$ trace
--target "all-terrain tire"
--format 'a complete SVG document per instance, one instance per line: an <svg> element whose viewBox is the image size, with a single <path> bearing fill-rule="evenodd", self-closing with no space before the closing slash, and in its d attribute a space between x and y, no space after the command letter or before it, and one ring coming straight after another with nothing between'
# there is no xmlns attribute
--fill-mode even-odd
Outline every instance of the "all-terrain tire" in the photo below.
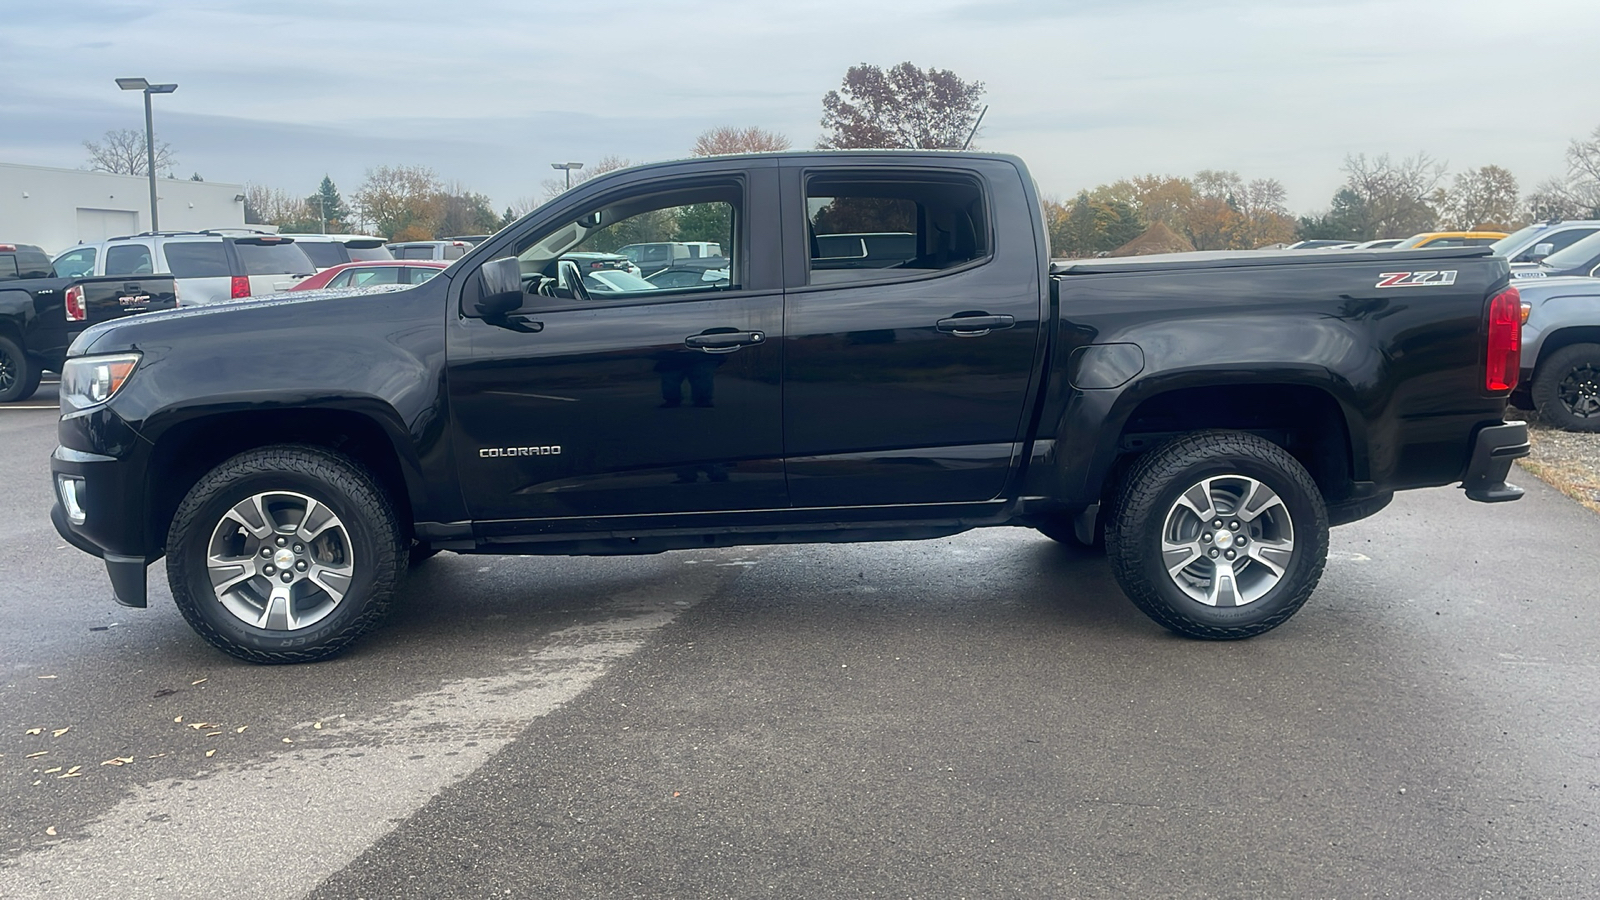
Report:
<svg viewBox="0 0 1600 900"><path fill-rule="evenodd" d="M1586 343L1571 345L1558 350L1540 364L1530 392L1534 405L1544 420L1565 430L1579 432L1600 432L1600 344Z"/></svg>
<svg viewBox="0 0 1600 900"><path fill-rule="evenodd" d="M0 337L0 403L18 402L27 400L35 394L41 382L42 369L28 358L20 346L8 337Z"/></svg>
<svg viewBox="0 0 1600 900"><path fill-rule="evenodd" d="M1303 466L1281 447L1247 432L1207 431L1176 438L1142 456L1127 474L1106 527L1106 550L1115 579L1133 602L1154 621L1179 634L1199 639L1224 640L1247 638L1273 629L1291 617L1309 597L1323 572L1328 548L1328 515L1319 490ZM1276 581L1262 577L1256 584L1273 585L1262 594L1237 605L1208 605L1190 591L1205 592L1204 581L1184 580L1189 570L1170 573L1162 542L1179 513L1180 500L1205 486L1231 483L1265 485L1281 502L1271 509L1292 527L1292 556L1257 540L1255 553L1265 545L1279 562L1288 559ZM1207 532L1208 546L1232 545L1237 531L1221 538L1227 526ZM1271 568L1246 557L1249 551L1240 551L1241 565L1262 565L1255 575L1270 574ZM1212 505L1222 523L1225 502ZM1245 522L1244 533L1262 525ZM1227 600L1243 599L1235 592Z"/></svg>
<svg viewBox="0 0 1600 900"><path fill-rule="evenodd" d="M253 449L227 460L203 476L180 503L167 534L167 566L170 588L179 609L195 632L217 648L244 661L267 664L310 662L336 655L378 624L388 612L407 563L409 546L387 493L364 467L347 457L317 446L288 444ZM257 627L229 609L213 586L207 557L235 506L262 495L309 498L334 514L351 557L348 588L319 621L300 627ZM293 545L293 532L280 527L276 533L289 536Z"/></svg>

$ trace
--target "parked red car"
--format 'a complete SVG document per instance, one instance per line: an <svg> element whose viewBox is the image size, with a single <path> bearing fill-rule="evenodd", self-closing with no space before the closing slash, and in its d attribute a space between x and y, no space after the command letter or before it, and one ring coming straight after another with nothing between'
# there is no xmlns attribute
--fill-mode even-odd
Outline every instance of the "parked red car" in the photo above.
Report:
<svg viewBox="0 0 1600 900"><path fill-rule="evenodd" d="M346 263L329 268L299 282L290 290L299 291L332 288L345 288L387 284L418 284L431 278L448 265L447 261L417 260L383 260Z"/></svg>

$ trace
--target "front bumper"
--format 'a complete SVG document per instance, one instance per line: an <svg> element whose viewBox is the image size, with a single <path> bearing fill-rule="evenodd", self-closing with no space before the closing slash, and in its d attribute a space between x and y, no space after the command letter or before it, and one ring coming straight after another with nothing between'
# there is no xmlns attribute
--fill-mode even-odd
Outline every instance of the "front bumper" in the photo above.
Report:
<svg viewBox="0 0 1600 900"><path fill-rule="evenodd" d="M148 445L117 428L106 428L104 418L89 429L86 419L76 418L61 422L63 445L57 447L51 458L52 484L56 500L51 511L51 521L68 544L104 560L117 602L130 607L146 607L146 567L161 555L161 548L149 539L145 474L148 461ZM78 488L73 497L81 523L70 518L62 491L62 479L77 479ZM75 449L69 445L96 446L110 443L121 457ZM109 432L125 439L120 441L93 440Z"/></svg>
<svg viewBox="0 0 1600 900"><path fill-rule="evenodd" d="M1505 482L1513 460L1527 456L1530 450L1526 423L1519 421L1484 427L1475 436L1471 455L1462 485L1469 499L1480 502L1503 502L1517 500L1523 496L1524 490Z"/></svg>

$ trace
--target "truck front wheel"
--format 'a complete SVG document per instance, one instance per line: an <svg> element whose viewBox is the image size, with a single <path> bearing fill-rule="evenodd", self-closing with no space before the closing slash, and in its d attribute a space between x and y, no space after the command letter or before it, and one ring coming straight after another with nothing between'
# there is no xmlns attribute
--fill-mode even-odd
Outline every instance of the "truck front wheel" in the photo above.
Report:
<svg viewBox="0 0 1600 900"><path fill-rule="evenodd" d="M167 538L167 568L173 599L192 628L211 644L235 657L257 663L309 662L339 653L383 618L406 564L406 542L387 495L367 471L351 459L322 448L303 445L279 445L252 450L229 459L204 476L188 493L174 516Z"/></svg>
<svg viewBox="0 0 1600 900"><path fill-rule="evenodd" d="M1113 573L1125 593L1152 619L1174 632L1194 638L1222 640L1252 637L1282 624L1300 608L1316 586L1326 561L1329 519L1319 490L1301 464L1278 445L1248 433L1215 431L1189 434L1148 452L1131 470L1106 529L1106 546Z"/></svg>
<svg viewBox="0 0 1600 900"><path fill-rule="evenodd" d="M1531 389L1531 397L1542 418L1553 424L1568 431L1591 432L1600 431L1600 344L1574 344L1557 351L1541 364Z"/></svg>

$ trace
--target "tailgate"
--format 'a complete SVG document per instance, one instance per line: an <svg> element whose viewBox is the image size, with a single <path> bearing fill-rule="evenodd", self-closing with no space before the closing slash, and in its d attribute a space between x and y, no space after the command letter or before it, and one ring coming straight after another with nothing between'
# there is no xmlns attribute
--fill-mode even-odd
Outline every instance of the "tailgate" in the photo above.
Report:
<svg viewBox="0 0 1600 900"><path fill-rule="evenodd" d="M82 289L87 313L86 326L138 313L176 308L177 300L173 279L169 276L147 277L123 277L80 280L74 284Z"/></svg>

